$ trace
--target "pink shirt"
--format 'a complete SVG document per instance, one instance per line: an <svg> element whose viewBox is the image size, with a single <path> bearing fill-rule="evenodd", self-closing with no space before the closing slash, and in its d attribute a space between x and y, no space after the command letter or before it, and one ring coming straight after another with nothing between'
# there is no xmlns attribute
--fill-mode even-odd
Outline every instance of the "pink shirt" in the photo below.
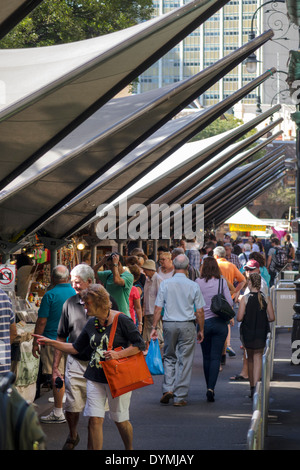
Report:
<svg viewBox="0 0 300 470"><path fill-rule="evenodd" d="M129 297L129 305L130 315L133 321L136 322L135 312L134 307L134 300L140 298L140 294L138 289L134 286L132 286Z"/></svg>

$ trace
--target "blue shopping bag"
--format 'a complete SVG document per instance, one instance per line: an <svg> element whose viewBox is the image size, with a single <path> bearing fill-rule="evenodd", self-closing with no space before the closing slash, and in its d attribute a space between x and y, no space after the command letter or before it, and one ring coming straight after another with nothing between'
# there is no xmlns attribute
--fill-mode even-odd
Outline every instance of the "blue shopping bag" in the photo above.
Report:
<svg viewBox="0 0 300 470"><path fill-rule="evenodd" d="M146 356L146 362L148 366L149 370L152 375L162 375L164 374L164 370L159 346L159 341L157 340L154 341L151 339L148 351L148 353Z"/></svg>

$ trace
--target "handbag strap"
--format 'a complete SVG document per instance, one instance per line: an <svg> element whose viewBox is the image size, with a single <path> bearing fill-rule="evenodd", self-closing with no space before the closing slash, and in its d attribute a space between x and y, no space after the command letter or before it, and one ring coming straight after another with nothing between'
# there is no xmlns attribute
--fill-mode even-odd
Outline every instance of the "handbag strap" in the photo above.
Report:
<svg viewBox="0 0 300 470"><path fill-rule="evenodd" d="M115 334L117 328L118 318L121 313L120 312L116 314L113 320L112 327L110 332L109 341L108 345L107 350L111 350L113 345L113 342Z"/></svg>
<svg viewBox="0 0 300 470"><path fill-rule="evenodd" d="M219 279L218 292L219 295L221 293L222 295L224 291L223 290L223 279L221 276ZM222 283L222 289L221 286L221 281Z"/></svg>

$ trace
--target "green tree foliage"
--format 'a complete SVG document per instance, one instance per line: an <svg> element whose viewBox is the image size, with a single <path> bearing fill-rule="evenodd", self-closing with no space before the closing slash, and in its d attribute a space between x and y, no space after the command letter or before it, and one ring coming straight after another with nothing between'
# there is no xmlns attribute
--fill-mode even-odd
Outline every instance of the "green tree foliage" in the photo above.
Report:
<svg viewBox="0 0 300 470"><path fill-rule="evenodd" d="M191 141L195 141L205 139L220 134L229 130L237 127L242 124L244 124L242 120L235 117L231 114L225 114L218 118L209 125L193 138ZM248 137L251 134L247 134Z"/></svg>
<svg viewBox="0 0 300 470"><path fill-rule="evenodd" d="M275 184L271 188L266 195L266 205L272 205L276 204L289 207L290 206L294 206L295 204L295 192L294 188L287 187L283 185L282 181L280 181Z"/></svg>
<svg viewBox="0 0 300 470"><path fill-rule="evenodd" d="M198 134L191 139L191 141L196 141L209 138L210 137L221 134L227 131L235 128L243 124L242 120L235 117L231 114L225 114L217 119ZM245 165L256 160L258 160L265 155L266 151L265 149L261 149L255 153L240 165ZM257 129L254 128L248 132L235 142L237 142L249 137L257 132ZM248 150L254 147L258 144L254 143L244 150L244 151Z"/></svg>
<svg viewBox="0 0 300 470"><path fill-rule="evenodd" d="M146 20L150 19L151 15L153 11L152 0L102 0L45 0L36 8L7 35L0 43L0 48L22 48L47 46L83 40L124 29Z"/></svg>

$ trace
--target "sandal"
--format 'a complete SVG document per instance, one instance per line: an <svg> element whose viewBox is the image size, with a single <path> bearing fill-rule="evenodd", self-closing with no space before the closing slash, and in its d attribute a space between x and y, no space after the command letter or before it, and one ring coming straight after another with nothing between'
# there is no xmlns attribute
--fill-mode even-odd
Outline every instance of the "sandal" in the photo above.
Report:
<svg viewBox="0 0 300 470"><path fill-rule="evenodd" d="M230 377L230 380L233 381L249 381L249 379L242 376L238 374L232 377Z"/></svg>
<svg viewBox="0 0 300 470"><path fill-rule="evenodd" d="M171 398L172 400L173 396L173 392L168 391L170 392L165 392L160 400L160 403L164 404L168 404Z"/></svg>
<svg viewBox="0 0 300 470"><path fill-rule="evenodd" d="M62 449L63 450L72 450L78 445L80 438L78 433L76 439L71 439L69 435Z"/></svg>

